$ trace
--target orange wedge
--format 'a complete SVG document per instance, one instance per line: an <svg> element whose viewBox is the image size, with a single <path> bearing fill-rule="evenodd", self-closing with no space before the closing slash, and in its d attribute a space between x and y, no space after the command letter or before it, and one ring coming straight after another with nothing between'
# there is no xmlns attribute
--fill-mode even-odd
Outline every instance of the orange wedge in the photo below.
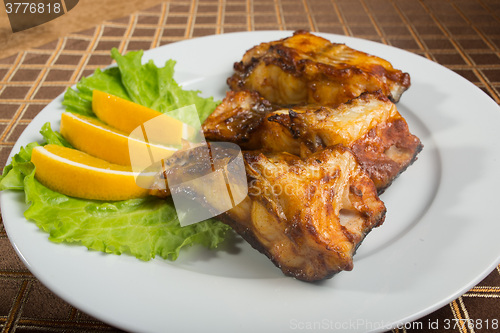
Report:
<svg viewBox="0 0 500 333"><path fill-rule="evenodd" d="M134 174L129 167L113 164L91 156L83 152L73 149L50 144L34 148L31 160L34 164L36 168L35 175L36 179L49 188L53 190L66 195L85 199L104 200L112 201L143 197L147 195L148 190L138 186L135 181Z"/></svg>
<svg viewBox="0 0 500 333"><path fill-rule="evenodd" d="M177 148L151 144L129 137L123 132L118 131L108 126L97 119L66 112L61 115L60 131L63 136L71 145L77 149L109 162L121 165L130 166L131 162L130 154L134 154L135 160L141 159L147 162L149 155L154 156L158 159L170 157L176 150Z"/></svg>
<svg viewBox="0 0 500 333"><path fill-rule="evenodd" d="M108 125L121 131L128 135L135 129L152 119L161 116L159 119L162 123L164 130L162 134L161 144L170 144L177 145L181 144L181 139L186 125L180 121L155 110L146 107L141 105L101 91L93 90L92 108L97 117Z"/></svg>

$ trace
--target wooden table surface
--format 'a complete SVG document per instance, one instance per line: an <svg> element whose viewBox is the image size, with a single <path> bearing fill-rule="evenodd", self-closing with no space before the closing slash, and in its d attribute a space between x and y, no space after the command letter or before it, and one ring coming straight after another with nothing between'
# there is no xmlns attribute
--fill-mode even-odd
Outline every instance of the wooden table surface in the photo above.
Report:
<svg viewBox="0 0 500 333"><path fill-rule="evenodd" d="M479 87L495 101L500 104L500 1L492 0L276 0L181 0L163 1L147 0L117 1L81 0L79 4L66 14L48 23L20 32L12 33L5 9L0 7L0 169L4 166L14 144L26 126L49 102L82 77L91 74L95 69L110 65L109 50L115 46L122 52L139 49L149 49L172 42L204 35L253 30L291 30L302 29L360 37L395 46L426 57L458 73ZM118 330L84 313L56 296L35 278L17 257L0 220L0 329L4 332L98 332ZM449 319L500 320L500 268L498 267L479 284L449 304L419 320L424 322ZM440 331L455 332L495 332L490 328L473 329L462 326Z"/></svg>

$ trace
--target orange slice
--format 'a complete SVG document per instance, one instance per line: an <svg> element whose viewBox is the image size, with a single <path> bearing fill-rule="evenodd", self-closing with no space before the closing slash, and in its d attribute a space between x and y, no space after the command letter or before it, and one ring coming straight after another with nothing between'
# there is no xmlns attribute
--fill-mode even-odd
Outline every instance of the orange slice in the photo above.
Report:
<svg viewBox="0 0 500 333"><path fill-rule="evenodd" d="M147 189L140 187L136 184L134 174L129 167L113 164L91 156L83 152L73 149L50 144L34 148L31 160L34 164L36 168L35 175L36 179L49 188L53 190L66 195L85 199L106 200L112 201L143 197L147 195L148 191Z"/></svg>
<svg viewBox="0 0 500 333"><path fill-rule="evenodd" d="M155 160L169 157L177 150L177 148L151 144L128 136L124 133L113 129L97 119L76 114L66 112L61 115L60 131L63 136L71 145L77 149L109 162L121 165L130 166L131 162L130 154L134 154L135 159L141 159L147 162L148 158L148 154L157 158Z"/></svg>
<svg viewBox="0 0 500 333"><path fill-rule="evenodd" d="M128 135L135 129L152 119L158 117L158 121L161 121L161 126L165 129L162 133L161 144L170 144L177 145L181 144L181 139L185 131L186 124L165 114L141 105L101 91L93 90L92 108L97 117L108 125L121 131Z"/></svg>

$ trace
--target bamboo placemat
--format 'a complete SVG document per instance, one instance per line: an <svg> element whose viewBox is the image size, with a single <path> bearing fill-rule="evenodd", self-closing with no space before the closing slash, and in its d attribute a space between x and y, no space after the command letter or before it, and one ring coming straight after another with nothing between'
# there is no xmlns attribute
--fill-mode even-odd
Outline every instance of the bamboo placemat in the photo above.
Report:
<svg viewBox="0 0 500 333"><path fill-rule="evenodd" d="M4 166L12 147L28 124L49 102L82 77L91 74L95 69L110 65L109 49L116 47L122 52L141 49L145 50L181 40L200 36L238 31L265 30L289 30L304 29L359 37L395 46L426 57L451 69L475 84L500 104L500 2L493 0L458 0L454 1L410 0L391 1L387 0L258 0L218 1L174 0L118 19L110 20L89 29L70 34L43 45L0 59L0 168ZM39 282L24 266L15 253L0 221L0 327L3 332L96 332L117 330L79 311L56 296ZM462 325L439 331L460 332L494 332L491 326L492 320L500 320L500 270L498 266L486 279L456 300L424 318L417 321L425 324L436 321L479 320L490 322L490 328L474 326L475 330ZM397 329L393 331L419 331L419 329Z"/></svg>

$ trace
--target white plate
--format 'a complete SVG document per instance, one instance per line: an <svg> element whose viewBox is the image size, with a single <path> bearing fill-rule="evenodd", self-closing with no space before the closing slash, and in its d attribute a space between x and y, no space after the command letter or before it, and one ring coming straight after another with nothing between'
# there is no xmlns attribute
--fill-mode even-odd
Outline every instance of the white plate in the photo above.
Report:
<svg viewBox="0 0 500 333"><path fill-rule="evenodd" d="M53 244L34 224L24 219L23 194L10 191L1 193L1 206L5 228L16 250L32 273L58 295L76 307L110 324L126 330L146 332L182 331L245 332L277 332L301 329L340 329L356 331L380 331L420 318L456 298L479 282L499 263L500 251L498 214L500 155L499 135L500 109L496 103L472 84L449 70L419 56L374 42L329 34L320 34L329 39L385 58L411 75L413 85L403 96L397 107L408 121L411 131L420 137L425 146L418 160L381 196L389 210L384 225L370 233L355 256L354 271L341 273L329 280L314 284L301 282L284 276L262 255L253 250L242 240L217 251L195 247L181 253L181 258L174 263L158 259L146 263L129 256L107 255L87 250L83 247ZM247 49L258 43L288 36L292 33L273 31L229 34L205 37L168 45L146 52L145 60L152 59L160 66L169 58L177 60L176 78L185 88L202 90L205 96L223 97L226 89L225 79L231 74L233 62L238 61ZM42 139L37 133L44 122L51 121L56 129L62 109L60 97L51 103L33 120L14 147L13 152L29 142Z"/></svg>

